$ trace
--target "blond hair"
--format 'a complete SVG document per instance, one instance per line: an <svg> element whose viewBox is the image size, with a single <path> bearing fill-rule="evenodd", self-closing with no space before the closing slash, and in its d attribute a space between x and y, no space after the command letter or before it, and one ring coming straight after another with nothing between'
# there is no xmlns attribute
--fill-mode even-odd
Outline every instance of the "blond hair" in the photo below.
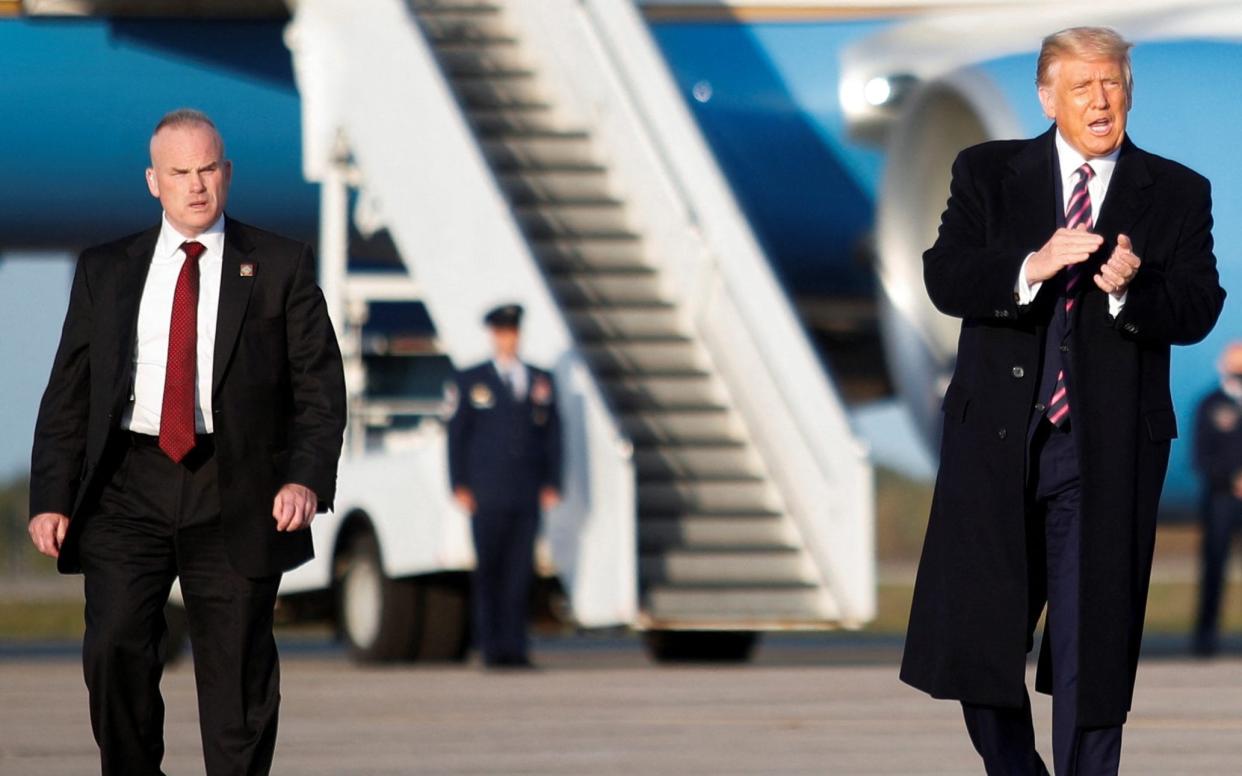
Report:
<svg viewBox="0 0 1242 776"><path fill-rule="evenodd" d="M1108 59L1119 63L1122 69L1127 105L1132 102L1133 80L1130 51L1133 45L1113 29L1105 27L1075 27L1059 31L1044 38L1038 58L1036 80L1037 86L1049 86L1049 72L1053 64L1065 57L1083 59Z"/></svg>

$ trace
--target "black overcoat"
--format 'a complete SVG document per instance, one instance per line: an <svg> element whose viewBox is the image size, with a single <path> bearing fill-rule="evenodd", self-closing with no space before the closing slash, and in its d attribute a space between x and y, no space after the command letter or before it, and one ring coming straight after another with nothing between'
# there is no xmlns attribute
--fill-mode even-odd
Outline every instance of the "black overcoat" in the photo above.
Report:
<svg viewBox="0 0 1242 776"><path fill-rule="evenodd" d="M901 679L935 696L1003 707L1021 706L1034 613L1043 608L1041 533L1027 537L1025 481L1028 425L1036 402L1045 333L1054 305L1056 283L1045 283L1031 305L1018 306L1014 287L1025 256L1041 247L1056 229L1054 129L1033 140L989 142L963 151L953 165L950 197L935 245L924 254L925 284L936 308L962 321L955 371L943 402L944 426L938 475L915 591L901 671ZM1092 276L1112 252L1120 232L1130 236L1142 262L1119 316L1110 316L1107 295L1090 282L1075 308L1067 354L1080 459L1082 496L1078 722L1085 727L1123 724L1130 707L1150 576L1157 508L1176 424L1169 388L1170 345L1196 343L1212 329L1224 301L1214 261L1209 181L1187 168L1139 149L1126 138L1095 226L1105 243L1086 265ZM1042 650L1038 689L1051 688L1047 650Z"/></svg>
<svg viewBox="0 0 1242 776"><path fill-rule="evenodd" d="M332 504L347 409L341 356L318 284L310 246L226 218L214 355L212 397L215 455L218 464L222 522L230 564L241 574L254 577L271 576L313 557L310 531L278 532L272 513L272 500L283 483L298 483L316 492L321 512ZM48 511L72 517L58 560L61 572L79 572L78 539L107 475L102 465L109 440L120 431L120 420L132 387L132 364L139 305L159 231L158 227L84 251L78 261L60 343L39 411L31 458L30 515Z"/></svg>

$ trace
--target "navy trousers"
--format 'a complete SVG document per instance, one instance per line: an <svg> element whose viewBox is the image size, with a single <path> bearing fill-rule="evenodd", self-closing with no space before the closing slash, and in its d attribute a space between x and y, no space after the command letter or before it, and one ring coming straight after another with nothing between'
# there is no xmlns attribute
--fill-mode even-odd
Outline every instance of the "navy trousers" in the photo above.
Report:
<svg viewBox="0 0 1242 776"><path fill-rule="evenodd" d="M1213 655L1218 650L1218 633L1223 584L1228 557L1233 538L1238 528L1242 526L1242 503L1229 490L1213 492L1207 500L1202 517L1202 570L1198 616L1195 630L1193 648L1198 655Z"/></svg>
<svg viewBox="0 0 1242 776"><path fill-rule="evenodd" d="M1053 696L1053 759L1056 776L1098 776L1118 774L1122 733L1121 726L1088 729L1077 726L1078 627L1079 617L1080 480L1076 444L1071 430L1058 430L1042 419L1032 438L1029 473L1028 536L1043 537L1044 575L1031 574L1034 589L1046 584L1048 642L1051 649ZM964 717L972 742L983 759L988 776L1036 776L1049 773L1035 747L1029 695L1020 709L963 704ZM1044 602L1032 598L1031 622L1033 627ZM1038 562L1038 552L1031 552L1032 565Z"/></svg>
<svg viewBox="0 0 1242 776"><path fill-rule="evenodd" d="M471 520L477 560L473 583L474 625L477 645L485 662L490 665L517 665L528 661L527 626L531 585L534 573L533 562L534 546L538 530L540 512L537 501L517 508L480 507Z"/></svg>

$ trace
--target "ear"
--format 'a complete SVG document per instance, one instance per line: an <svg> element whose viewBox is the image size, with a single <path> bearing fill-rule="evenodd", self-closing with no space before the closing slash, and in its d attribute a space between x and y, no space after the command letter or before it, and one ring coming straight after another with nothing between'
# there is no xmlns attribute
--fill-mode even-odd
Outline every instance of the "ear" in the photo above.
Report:
<svg viewBox="0 0 1242 776"><path fill-rule="evenodd" d="M152 196L158 199L160 195L159 190L158 179L155 171L152 167L148 167L146 170L145 176L149 191Z"/></svg>
<svg viewBox="0 0 1242 776"><path fill-rule="evenodd" d="M226 188L231 182L231 177L233 169L232 167L231 160L225 159L222 164L222 169L224 177L224 181Z"/></svg>
<svg viewBox="0 0 1242 776"><path fill-rule="evenodd" d="M1056 117L1054 96L1050 87L1040 85L1037 90L1040 103L1045 117L1055 121Z"/></svg>

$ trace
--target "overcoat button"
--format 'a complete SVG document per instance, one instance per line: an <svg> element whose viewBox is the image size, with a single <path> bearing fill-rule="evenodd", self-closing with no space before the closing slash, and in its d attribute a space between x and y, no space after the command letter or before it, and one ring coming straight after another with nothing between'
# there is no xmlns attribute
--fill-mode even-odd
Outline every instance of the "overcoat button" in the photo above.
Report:
<svg viewBox="0 0 1242 776"><path fill-rule="evenodd" d="M1012 369L1012 373L1013 377L1018 378L1023 378L1025 374L1024 368L1021 366L1014 366Z"/></svg>
<svg viewBox="0 0 1242 776"><path fill-rule="evenodd" d="M1007 431L1004 427L997 430L997 437L1002 440L1006 439L1007 435Z"/></svg>
<svg viewBox="0 0 1242 776"><path fill-rule="evenodd" d="M1131 333L1135 333L1137 330L1136 324L1130 323L1124 326L1125 331Z"/></svg>
<svg viewBox="0 0 1242 776"><path fill-rule="evenodd" d="M1061 344L1059 347L1060 352L1064 353L1068 353L1069 351L1069 346L1065 344Z"/></svg>
<svg viewBox="0 0 1242 776"><path fill-rule="evenodd" d="M1047 408L1045 404L1041 403L1036 403L1034 408L1037 412L1041 413L1045 412Z"/></svg>

